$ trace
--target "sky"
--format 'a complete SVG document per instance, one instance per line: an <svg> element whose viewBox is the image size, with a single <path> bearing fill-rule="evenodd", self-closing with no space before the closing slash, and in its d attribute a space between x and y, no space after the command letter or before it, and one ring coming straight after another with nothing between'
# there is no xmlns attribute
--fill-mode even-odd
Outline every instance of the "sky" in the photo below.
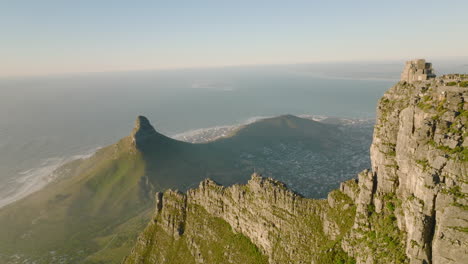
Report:
<svg viewBox="0 0 468 264"><path fill-rule="evenodd" d="M153 1L87 0L74 1L64 0L0 0L0 77L12 76L47 75L69 73L90 72L128 71L181 68L214 67L235 65L282 64L347 61L403 60L421 57L428 58L455 58L459 56L468 56L468 0L387 1L371 0L322 1L230 0Z"/></svg>

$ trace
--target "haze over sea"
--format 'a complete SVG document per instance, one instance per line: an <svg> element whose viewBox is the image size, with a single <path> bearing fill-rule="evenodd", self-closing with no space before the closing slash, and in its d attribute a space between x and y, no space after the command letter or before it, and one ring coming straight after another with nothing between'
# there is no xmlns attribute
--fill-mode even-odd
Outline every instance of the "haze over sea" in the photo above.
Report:
<svg viewBox="0 0 468 264"><path fill-rule="evenodd" d="M306 114L358 118L373 118L375 114L375 103L382 94L398 80L403 61L379 63L340 63L264 66L234 67L211 69L190 69L157 71L77 74L56 76L0 78L0 207L25 194L41 187L48 181L47 177L57 166L71 159L91 154L96 148L110 144L129 134L137 115L146 115L158 131L167 135L173 135L195 129L242 123L253 117L289 114ZM468 72L466 60L435 62L434 66L438 74L449 72Z"/></svg>

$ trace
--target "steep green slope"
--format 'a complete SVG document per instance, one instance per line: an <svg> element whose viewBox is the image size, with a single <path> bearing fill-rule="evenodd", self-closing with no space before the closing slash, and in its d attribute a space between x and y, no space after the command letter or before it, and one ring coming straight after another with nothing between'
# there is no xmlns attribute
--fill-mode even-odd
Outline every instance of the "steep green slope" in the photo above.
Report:
<svg viewBox="0 0 468 264"><path fill-rule="evenodd" d="M128 251L138 232L147 222L155 191L173 187L186 188L192 182L196 182L208 175L217 175L230 177L231 167L223 163L223 154L217 153L209 146L198 146L173 140L156 132L145 117L139 117L135 128L131 135L108 147L101 149L91 158L70 163L59 169L63 175L58 181L27 197L0 210L0 252L4 262L14 262L22 260L36 260L42 263L64 262L74 262L87 258L89 262L109 261L118 262Z"/></svg>
<svg viewBox="0 0 468 264"><path fill-rule="evenodd" d="M330 142L336 127L318 124L316 122L288 116L277 119L270 119L246 126L230 138L206 144L191 144L174 140L155 131L146 118L138 117L132 134L115 144L104 148L88 159L74 161L59 169L60 177L45 188L21 200L0 209L0 263L19 263L26 261L43 263L76 262L84 260L90 263L117 263L127 254L137 235L143 229L151 215L154 193L170 188L176 188L183 190L193 187L205 178L209 177L217 180L224 184L232 184L245 181L256 165L238 157L242 151L259 148L273 141L311 141L320 135L320 142L325 134L330 135ZM268 141L261 142L260 138L267 138ZM319 135L313 130L319 129Z"/></svg>
<svg viewBox="0 0 468 264"><path fill-rule="evenodd" d="M151 200L141 188L144 184L141 180L145 172L145 163L140 152L134 151L128 137L113 145L99 150L92 158L75 162L66 166L61 170L71 170L73 175L49 185L46 188L0 210L0 246L3 255L24 254L36 259L40 259L44 263L51 262L58 255L72 261L79 259L95 251L99 244L96 238L110 234L112 230L136 215L141 214L151 206ZM57 254L50 253L55 250Z"/></svg>

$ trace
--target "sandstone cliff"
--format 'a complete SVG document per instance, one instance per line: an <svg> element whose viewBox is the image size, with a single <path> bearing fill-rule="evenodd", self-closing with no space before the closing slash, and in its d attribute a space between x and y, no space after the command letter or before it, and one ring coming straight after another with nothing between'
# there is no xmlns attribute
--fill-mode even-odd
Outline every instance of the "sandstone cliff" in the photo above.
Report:
<svg viewBox="0 0 468 264"><path fill-rule="evenodd" d="M221 186L210 180L203 181L198 188L190 190L185 194L171 190L157 194L157 208L153 219L141 235L131 254L123 262L127 264L134 263L419 263L464 263L468 255L468 157L467 152L468 88L445 85L446 76L435 79L412 83L400 82L390 89L378 103L378 117L371 149L372 169L360 173L357 180L351 180L341 184L340 189L330 193L327 200L306 199L291 191L280 182L254 174L246 185Z"/></svg>

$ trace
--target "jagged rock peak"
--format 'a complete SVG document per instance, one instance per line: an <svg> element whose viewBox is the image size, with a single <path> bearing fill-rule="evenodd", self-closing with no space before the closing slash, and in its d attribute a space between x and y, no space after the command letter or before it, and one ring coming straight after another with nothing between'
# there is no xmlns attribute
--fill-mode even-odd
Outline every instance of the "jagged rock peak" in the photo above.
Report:
<svg viewBox="0 0 468 264"><path fill-rule="evenodd" d="M154 128L151 124L149 120L144 116L140 116L137 116L135 123L134 132L142 131L149 132L156 132Z"/></svg>
<svg viewBox="0 0 468 264"><path fill-rule="evenodd" d="M251 179L248 181L248 185L254 189L257 188L262 190L271 189L280 190L285 191L289 193L293 196L301 196L301 195L288 188L287 185L282 182L277 180L270 177L264 177L260 174L256 172L255 172L251 175Z"/></svg>
<svg viewBox="0 0 468 264"><path fill-rule="evenodd" d="M156 130L154 128L146 117L140 115L140 116L137 117L135 122L135 126L131 134L134 143L137 143L143 140L152 135L157 134Z"/></svg>

